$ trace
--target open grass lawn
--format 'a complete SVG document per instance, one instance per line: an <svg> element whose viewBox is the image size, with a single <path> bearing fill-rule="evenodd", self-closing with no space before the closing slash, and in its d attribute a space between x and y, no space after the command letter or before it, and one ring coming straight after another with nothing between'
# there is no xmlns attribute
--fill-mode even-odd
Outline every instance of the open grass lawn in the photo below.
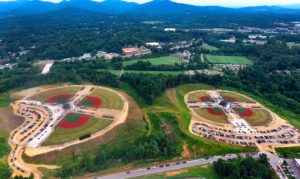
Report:
<svg viewBox="0 0 300 179"><path fill-rule="evenodd" d="M253 63L252 61L245 57L241 56L230 56L214 55L205 55L206 59L211 63L222 64L243 64L248 65Z"/></svg>
<svg viewBox="0 0 300 179"><path fill-rule="evenodd" d="M192 178L196 178L215 179L221 179L214 171L212 167L213 166L196 166L198 167L194 167L185 169L176 170L171 172L166 172L159 174L150 175L148 176L138 177L135 179L173 179Z"/></svg>
<svg viewBox="0 0 300 179"><path fill-rule="evenodd" d="M288 147L284 148L276 148L276 152L278 153L285 158L292 158L290 159L296 158L300 158L300 147Z"/></svg>
<svg viewBox="0 0 300 179"><path fill-rule="evenodd" d="M10 178L11 172L12 172L7 162L7 158L5 157L1 158L0 159L0 178L3 179Z"/></svg>
<svg viewBox="0 0 300 179"><path fill-rule="evenodd" d="M200 47L210 51L215 51L219 50L219 48L212 46L206 43L203 43L201 47L200 45Z"/></svg>
<svg viewBox="0 0 300 179"><path fill-rule="evenodd" d="M223 91L221 92L220 93L220 94L223 98L223 96L227 96L235 98L239 101L237 102L251 102L251 100L237 93Z"/></svg>
<svg viewBox="0 0 300 179"><path fill-rule="evenodd" d="M156 74L171 75L177 76L178 75L183 74L183 72L181 71L148 71L132 70L124 70L123 74L126 73L131 73L138 74L136 73L149 74ZM107 70L113 74L117 75L118 76L122 75L121 74L121 71L123 70Z"/></svg>
<svg viewBox="0 0 300 179"><path fill-rule="evenodd" d="M180 64L183 62L177 58L170 56L165 56L163 57L152 58L146 59L136 60L132 60L123 62L123 66L125 66L125 67L133 64L139 61L148 61L153 65L174 65L176 63Z"/></svg>
<svg viewBox="0 0 300 179"><path fill-rule="evenodd" d="M300 43L291 42L287 42L287 46L290 48L295 47L300 47Z"/></svg>
<svg viewBox="0 0 300 179"><path fill-rule="evenodd" d="M225 124L229 123L227 119L227 117L223 112L223 115L216 115L209 113L207 109L201 108L203 109L194 109L195 112L200 116L201 116L206 119L214 122L221 123L225 123Z"/></svg>
<svg viewBox="0 0 300 179"><path fill-rule="evenodd" d="M44 102L45 102L50 98L53 96L55 96L61 94L73 94L73 95L77 92L79 91L80 87L62 87L64 88L60 88L47 91L41 93L33 96L28 99L33 100Z"/></svg>
<svg viewBox="0 0 300 179"><path fill-rule="evenodd" d="M198 91L194 93L193 93L188 96L188 102L200 102L200 98L203 97L208 96L208 94L206 92L202 91Z"/></svg>
<svg viewBox="0 0 300 179"><path fill-rule="evenodd" d="M120 97L116 94L115 93L105 89L99 88L96 89L89 95L97 97L101 99L101 108L116 109L122 109L123 107L123 101L121 97Z"/></svg>
<svg viewBox="0 0 300 179"><path fill-rule="evenodd" d="M10 151L10 149L7 143L7 140L4 138L0 137L0 158L2 158L4 156L8 155Z"/></svg>
<svg viewBox="0 0 300 179"><path fill-rule="evenodd" d="M0 96L0 107L6 107L10 105L10 103L14 102L15 100L10 98L10 92L5 92L7 93L1 93Z"/></svg>
<svg viewBox="0 0 300 179"><path fill-rule="evenodd" d="M91 134L99 131L103 129L113 122L112 121L107 119L100 119L90 116L90 117L87 123L86 123L82 126L75 128L68 128L70 129L56 127L53 133L46 141L43 145L53 145L60 144L74 140L78 139L79 137L87 134ZM75 113L75 115L67 116L67 118L63 119L69 122L76 122L78 118ZM59 123L58 126L60 125Z"/></svg>
<svg viewBox="0 0 300 179"><path fill-rule="evenodd" d="M272 121L272 117L270 113L264 109L250 109L253 111L253 115L249 117L244 117L244 118L250 125L255 126L263 126L268 124Z"/></svg>

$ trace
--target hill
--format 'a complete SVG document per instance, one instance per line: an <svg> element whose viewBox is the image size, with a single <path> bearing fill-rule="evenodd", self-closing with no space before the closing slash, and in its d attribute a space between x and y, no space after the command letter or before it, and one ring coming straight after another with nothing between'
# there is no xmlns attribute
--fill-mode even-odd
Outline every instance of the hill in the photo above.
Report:
<svg viewBox="0 0 300 179"><path fill-rule="evenodd" d="M5 15L27 15L38 14L56 10L68 7L78 8L86 10L104 13L115 14L134 14L157 15L180 14L234 14L265 13L288 14L300 14L300 9L298 9L299 5L281 6L259 6L255 7L233 8L229 8L217 6L198 6L174 2L170 0L154 0L147 3L142 4L138 4L133 2L128 2L121 0L105 0L101 2L98 2L90 0L65 0L59 3L54 3L46 2L38 0L17 0L19 1L5 2L0 2L0 14Z"/></svg>

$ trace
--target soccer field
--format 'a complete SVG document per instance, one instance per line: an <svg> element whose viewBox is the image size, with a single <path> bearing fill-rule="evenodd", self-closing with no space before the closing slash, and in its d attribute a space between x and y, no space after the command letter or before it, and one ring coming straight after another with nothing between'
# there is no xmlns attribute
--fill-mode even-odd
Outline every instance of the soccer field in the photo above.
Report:
<svg viewBox="0 0 300 179"><path fill-rule="evenodd" d="M123 62L123 66L125 66L125 67L133 64L139 61L148 61L153 65L175 65L175 63L181 64L182 62L182 61L174 57L170 56L163 56L165 57L161 57L146 59L136 60L132 60Z"/></svg>
<svg viewBox="0 0 300 179"><path fill-rule="evenodd" d="M245 57L241 56L226 56L210 55L205 55L206 59L211 63L222 64L243 64L248 65L253 63L252 61Z"/></svg>

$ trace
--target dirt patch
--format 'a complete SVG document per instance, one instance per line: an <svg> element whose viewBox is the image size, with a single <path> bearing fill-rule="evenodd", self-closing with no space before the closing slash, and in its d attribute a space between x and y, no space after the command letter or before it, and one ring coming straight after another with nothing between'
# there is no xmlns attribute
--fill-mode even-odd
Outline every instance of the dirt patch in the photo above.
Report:
<svg viewBox="0 0 300 179"><path fill-rule="evenodd" d="M62 158L70 157L77 154L81 153L84 151L88 151L113 138L117 133L117 132L124 124L122 124L114 128L103 135L97 138L92 139L86 142L75 145L73 145L64 149L60 151L54 151L44 154L38 155L33 157L29 157L24 155L23 157L27 162L34 163L43 163L48 164L52 163L56 160ZM139 122L143 123L143 112L136 102L129 96L124 93L121 94L125 97L129 104L129 110L127 118L125 123L131 123L131 122L135 123Z"/></svg>
<svg viewBox="0 0 300 179"><path fill-rule="evenodd" d="M177 170L171 171L165 173L165 176L169 176L168 177L177 175L181 174L185 172L187 172L187 170L185 169L181 169Z"/></svg>
<svg viewBox="0 0 300 179"><path fill-rule="evenodd" d="M0 130L7 132L11 132L12 131L19 126L24 122L24 119L20 117L13 114L12 110L4 108L3 108L1 109L0 110Z"/></svg>
<svg viewBox="0 0 300 179"><path fill-rule="evenodd" d="M167 89L166 92L167 96L173 105L178 106L179 106L177 98L177 94L176 96L177 93L175 88L171 88L173 89Z"/></svg>
<svg viewBox="0 0 300 179"><path fill-rule="evenodd" d="M186 143L183 145L183 148L181 156L184 158L191 158L192 157L192 153L189 151L188 146Z"/></svg>
<svg viewBox="0 0 300 179"><path fill-rule="evenodd" d="M13 93L10 96L10 98L15 99L20 99L31 96L41 91L41 90L51 88L56 86L54 85L46 85L44 86L43 86L31 88L24 90Z"/></svg>

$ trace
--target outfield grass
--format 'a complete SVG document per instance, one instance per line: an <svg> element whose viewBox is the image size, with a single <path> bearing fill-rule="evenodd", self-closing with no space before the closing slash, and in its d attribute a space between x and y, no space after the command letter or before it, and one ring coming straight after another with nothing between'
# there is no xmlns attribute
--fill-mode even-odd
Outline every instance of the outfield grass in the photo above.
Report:
<svg viewBox="0 0 300 179"><path fill-rule="evenodd" d="M154 104L150 106L144 110L154 112L156 113L163 112L169 113L175 116L177 120L177 124L172 124L176 126L178 131L180 131L179 135L181 138L180 140L187 145L193 157L200 157L216 155L220 155L228 153L252 152L257 149L250 147L242 147L244 146L226 144L217 142L200 137L190 133L189 129L189 125L191 121L191 115L189 110L184 100L184 96L189 92L197 90L215 90L215 88L211 86L204 84L188 84L186 85L182 85L176 88L168 89L162 96L157 98Z"/></svg>
<svg viewBox="0 0 300 179"><path fill-rule="evenodd" d="M237 93L224 91L221 91L220 94L222 97L225 96L227 96L235 98L239 101L237 102L248 102L248 103L252 101L246 97L244 97L244 96Z"/></svg>
<svg viewBox="0 0 300 179"><path fill-rule="evenodd" d="M242 56L231 56L215 55L207 55L209 54L205 55L206 59L211 63L222 64L244 64L246 65L253 64L253 62L247 58Z"/></svg>
<svg viewBox="0 0 300 179"><path fill-rule="evenodd" d="M252 126L264 126L272 122L272 117L270 113L264 109L250 109L253 111L253 115L250 117L244 117L245 120Z"/></svg>
<svg viewBox="0 0 300 179"><path fill-rule="evenodd" d="M214 122L227 124L229 123L227 119L227 116L225 114L221 115L215 115L208 112L207 109L203 108L201 109L194 109L194 110L196 113L197 114L202 117L206 119Z"/></svg>
<svg viewBox="0 0 300 179"><path fill-rule="evenodd" d="M215 51L219 50L219 48L212 46L206 43L203 43L201 47L200 45L200 47L210 51Z"/></svg>
<svg viewBox="0 0 300 179"><path fill-rule="evenodd" d="M94 96L100 98L102 103L101 104L101 108L116 109L122 109L123 107L123 103L124 103L121 97L116 94L115 93L105 89L99 88L96 89L89 95Z"/></svg>
<svg viewBox="0 0 300 179"><path fill-rule="evenodd" d="M181 71L148 71L132 70L124 70L123 74L126 73L131 73L138 74L136 73L147 74L156 74L171 75L177 76L178 75L183 74L183 72ZM120 77L121 75L121 71L123 70L107 70L110 72L113 74L114 74Z"/></svg>
<svg viewBox="0 0 300 179"><path fill-rule="evenodd" d="M188 100L188 102L200 102L200 98L205 96L209 96L208 95L206 92L202 91L199 91L195 92L191 94L189 94L187 98Z"/></svg>
<svg viewBox="0 0 300 179"><path fill-rule="evenodd" d="M177 58L170 56L163 56L165 57L160 57L147 59L135 60L126 61L122 63L125 67L133 64L139 61L148 61L153 65L174 65L176 63L180 64L183 62Z"/></svg>
<svg viewBox="0 0 300 179"><path fill-rule="evenodd" d="M213 166L196 166L198 167L194 167L185 169L175 170L171 172L166 172L159 174L150 175L148 176L138 177L135 179L176 179L191 178L189 179L195 178L216 179L221 179L214 171L212 167ZM173 175L169 175L172 173L174 173Z"/></svg>
<svg viewBox="0 0 300 179"><path fill-rule="evenodd" d="M74 94L80 90L80 87L62 87L64 88L60 88L54 89L37 94L29 98L30 100L34 100L38 101L45 102L50 98L53 96L61 94Z"/></svg>
<svg viewBox="0 0 300 179"><path fill-rule="evenodd" d="M90 118L87 123L86 123L82 126L75 128L62 128L56 127L53 133L46 141L43 145L53 145L60 144L78 139L79 137L87 134L91 134L99 131L103 129L113 122L112 121L107 119L100 119L90 116ZM67 119L62 119L70 122L75 120L77 118L73 116L72 118L67 117ZM59 123L58 126L60 125Z"/></svg>
<svg viewBox="0 0 300 179"><path fill-rule="evenodd" d="M276 105L260 97L256 96L251 93L239 90L239 89L224 87L223 87L224 89L237 92L245 95L253 99L257 102L261 104L270 110L275 113L283 119L287 120L289 122L295 127L298 129L300 129L300 125L299 120L300 122L300 116L297 114L290 111L286 108Z"/></svg>
<svg viewBox="0 0 300 179"><path fill-rule="evenodd" d="M275 148L276 152L277 152L285 158L289 158L293 159L296 158L300 158L300 147L289 147L285 148Z"/></svg>

